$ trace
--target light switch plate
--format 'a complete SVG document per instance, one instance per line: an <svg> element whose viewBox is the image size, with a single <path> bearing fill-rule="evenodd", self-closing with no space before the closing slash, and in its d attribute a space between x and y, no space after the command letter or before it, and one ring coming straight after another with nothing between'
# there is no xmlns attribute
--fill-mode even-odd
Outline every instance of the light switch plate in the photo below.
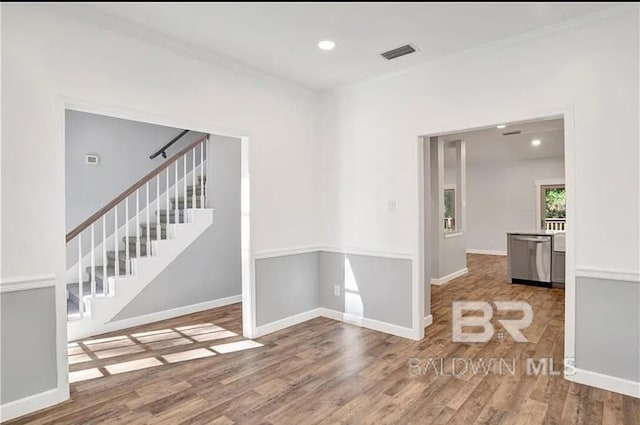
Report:
<svg viewBox="0 0 640 425"><path fill-rule="evenodd" d="M339 285L334 285L334 295L336 296L340 296L340 289L341 289Z"/></svg>

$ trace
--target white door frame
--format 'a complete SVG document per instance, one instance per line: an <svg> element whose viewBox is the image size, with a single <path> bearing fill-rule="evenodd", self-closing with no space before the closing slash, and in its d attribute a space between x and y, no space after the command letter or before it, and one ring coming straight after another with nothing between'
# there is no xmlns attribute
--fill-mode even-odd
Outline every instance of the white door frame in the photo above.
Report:
<svg viewBox="0 0 640 425"><path fill-rule="evenodd" d="M253 339L256 335L256 318L254 258L251 229L254 223L254 215L251 210L252 188L250 180L250 140L256 140L249 132L217 126L208 121L198 120L187 122L169 117L163 117L143 112L98 104L90 100L85 100L74 98L62 98L58 107L59 119L62 124L61 145L64 153L66 147L65 128L66 124L65 115L66 110L78 111L178 128L186 128L195 131L240 139L241 147L241 252L242 284L242 310L243 336ZM56 310L58 391L66 391L67 397L69 389L68 374L67 342L66 285L63 272L58 274L56 282ZM64 258L66 263L66 244L62 243L60 248L65 250ZM63 167L66 169L66 159Z"/></svg>
<svg viewBox="0 0 640 425"><path fill-rule="evenodd" d="M567 212L565 272L565 307L564 354L565 360L574 365L575 353L575 300L576 238L576 222L575 218L576 204L576 157L573 108L565 108L536 114L520 116L507 116L505 120L494 122L467 122L453 127L429 129L417 137L417 173L416 177L417 187L416 229L414 243L413 267L414 275L412 283L414 336L420 339L424 338L424 317L431 317L424 311L425 287L430 291L431 274L425 271L425 252L425 238L424 183L425 170L424 157L425 144L430 137L463 132L492 127L507 122L517 122L541 120L560 118L564 119L564 147L565 161L564 165L565 175L564 182L567 193ZM574 380L572 376L565 374L565 379Z"/></svg>

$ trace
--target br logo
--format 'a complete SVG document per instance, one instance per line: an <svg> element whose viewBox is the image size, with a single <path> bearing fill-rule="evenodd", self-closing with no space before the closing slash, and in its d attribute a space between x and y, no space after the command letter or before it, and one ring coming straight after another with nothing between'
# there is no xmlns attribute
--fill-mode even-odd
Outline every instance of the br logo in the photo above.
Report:
<svg viewBox="0 0 640 425"><path fill-rule="evenodd" d="M491 321L494 311L493 307L489 302L483 301L453 301L452 312L453 342L470 343L482 343L487 342L494 336L494 327ZM503 319L498 321L502 326L511 336L516 342L528 342L528 339L524 336L520 330L527 328L532 322L533 318L533 311L531 307L527 302L521 301L494 301L496 311L519 311L523 313L523 317L519 319ZM464 327L479 327L485 330L481 333L462 332ZM482 312L481 316L475 315L463 316L463 312L473 312Z"/></svg>

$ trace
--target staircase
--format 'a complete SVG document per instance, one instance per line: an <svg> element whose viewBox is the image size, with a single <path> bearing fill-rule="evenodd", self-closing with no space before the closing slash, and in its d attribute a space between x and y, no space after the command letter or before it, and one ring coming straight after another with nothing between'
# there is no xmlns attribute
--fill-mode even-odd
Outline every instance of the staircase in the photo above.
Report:
<svg viewBox="0 0 640 425"><path fill-rule="evenodd" d="M206 208L206 154L208 136L190 144L128 189L67 235L68 253L70 245L77 250L78 262L67 271L67 293L68 331L70 340L89 336L113 330L112 319L209 227L213 224L213 210Z"/></svg>

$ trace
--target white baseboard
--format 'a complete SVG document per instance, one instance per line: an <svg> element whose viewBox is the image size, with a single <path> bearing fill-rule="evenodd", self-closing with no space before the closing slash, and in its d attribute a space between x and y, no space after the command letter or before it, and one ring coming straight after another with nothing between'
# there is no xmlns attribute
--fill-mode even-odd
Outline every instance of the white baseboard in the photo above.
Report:
<svg viewBox="0 0 640 425"><path fill-rule="evenodd" d="M425 327L425 328L429 326L433 323L433 317L430 313L430 315L424 317L423 320L423 327Z"/></svg>
<svg viewBox="0 0 640 425"><path fill-rule="evenodd" d="M69 393L68 388L56 388L44 392L6 403L0 406L0 420L3 422L58 404L69 399Z"/></svg>
<svg viewBox="0 0 640 425"><path fill-rule="evenodd" d="M237 295L228 297L180 307L126 319L110 322L103 324L99 324L89 319L68 322L68 337L69 341L124 329L168 319L228 305L238 303L242 301L242 295Z"/></svg>
<svg viewBox="0 0 640 425"><path fill-rule="evenodd" d="M344 319L345 313L330 309L321 307L323 308L318 309L320 310L320 316L324 317L338 321L344 321Z"/></svg>
<svg viewBox="0 0 640 425"><path fill-rule="evenodd" d="M629 380L582 369L575 368L575 374L570 376L565 375L566 379L578 383L626 395L637 398L640 398L640 382L636 382Z"/></svg>
<svg viewBox="0 0 640 425"><path fill-rule="evenodd" d="M400 326L376 320L356 316L326 308L321 307L301 313L273 322L257 327L257 336L259 337L299 324L318 317L323 317L366 328L397 336L410 339L416 339L413 329Z"/></svg>
<svg viewBox="0 0 640 425"><path fill-rule="evenodd" d="M472 249L467 249L466 252L468 254L473 254L490 255L503 256L507 256L507 251L490 250Z"/></svg>
<svg viewBox="0 0 640 425"><path fill-rule="evenodd" d="M344 322L381 332L409 339L416 339L415 334L413 329L376 320L352 315L344 313Z"/></svg>
<svg viewBox="0 0 640 425"><path fill-rule="evenodd" d="M315 318L320 317L320 308L314 309L281 319L264 325L258 326L256 329L256 337L260 337L307 321Z"/></svg>
<svg viewBox="0 0 640 425"><path fill-rule="evenodd" d="M416 339L413 329L389 323L341 312L326 308L320 308L320 316L344 322L350 324L401 337L411 339Z"/></svg>
<svg viewBox="0 0 640 425"><path fill-rule="evenodd" d="M468 268L464 267L466 268L464 268L441 278L432 278L431 280L431 284L434 285L442 285L454 279L464 275L468 273Z"/></svg>

